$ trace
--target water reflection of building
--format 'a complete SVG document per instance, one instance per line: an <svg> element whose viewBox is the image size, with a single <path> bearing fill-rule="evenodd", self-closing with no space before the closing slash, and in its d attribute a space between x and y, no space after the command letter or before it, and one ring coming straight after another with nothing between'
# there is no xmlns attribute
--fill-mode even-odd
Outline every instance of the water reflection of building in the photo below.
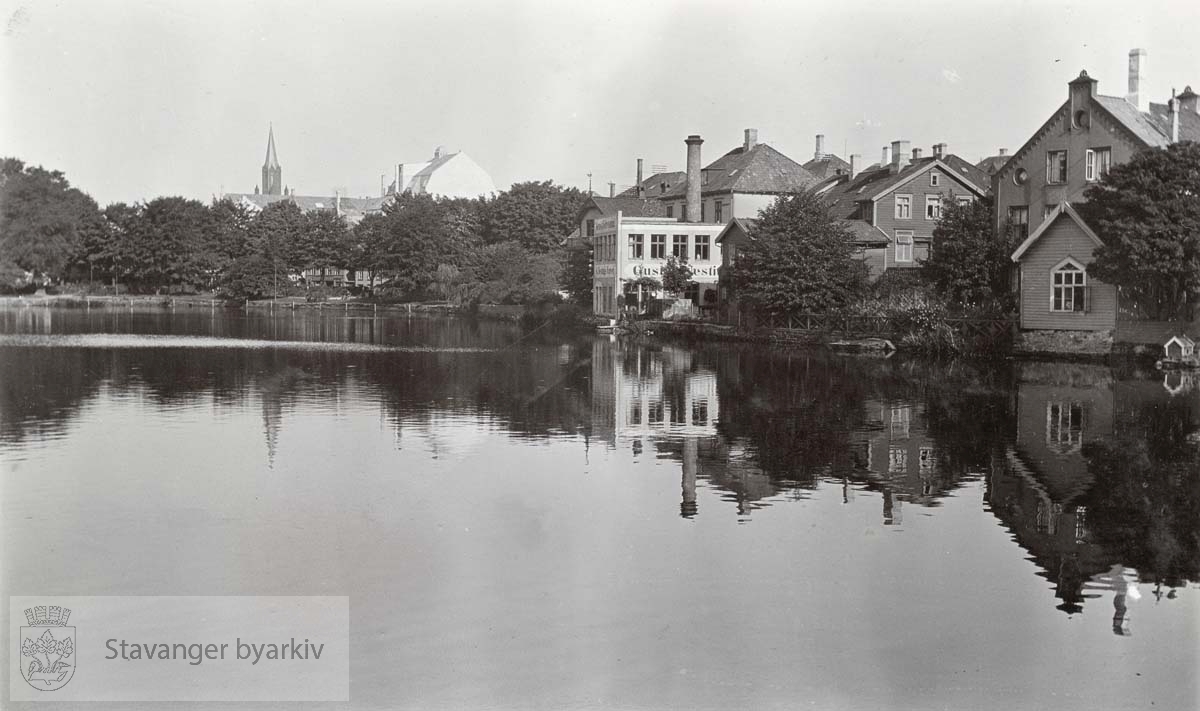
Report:
<svg viewBox="0 0 1200 711"><path fill-rule="evenodd" d="M1015 541L1027 551L1053 585L1060 609L1071 614L1081 611L1086 598L1114 597L1114 633L1124 634L1128 626L1123 607L1131 582L1141 576L1160 577L1164 571L1120 567L1149 565L1167 548L1176 553L1183 547L1160 522L1187 517L1187 513L1170 509L1188 501L1184 481L1173 481L1167 469L1178 455L1153 440L1151 419L1162 417L1168 436L1184 439L1195 424L1195 410L1183 406L1164 389L1158 378L1128 377L1119 379L1105 366L1028 363L1018 368L1015 439L1003 452L987 481L987 496L992 512L1012 531ZM1129 461L1109 461L1126 449L1132 450ZM1154 537L1139 521L1156 526ZM1164 538L1162 546L1148 538Z"/></svg>
<svg viewBox="0 0 1200 711"><path fill-rule="evenodd" d="M933 507L953 486L958 479L939 465L939 450L928 428L924 403L904 400L892 401L870 400L864 403L864 426L852 435L855 458L854 479L865 480L869 487L880 490L883 500L883 524L888 525L902 523L901 501Z"/></svg>

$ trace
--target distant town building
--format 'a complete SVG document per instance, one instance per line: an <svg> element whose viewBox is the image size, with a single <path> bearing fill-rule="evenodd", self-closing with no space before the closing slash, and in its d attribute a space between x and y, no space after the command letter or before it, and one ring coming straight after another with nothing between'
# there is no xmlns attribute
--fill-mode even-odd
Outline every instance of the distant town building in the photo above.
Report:
<svg viewBox="0 0 1200 711"><path fill-rule="evenodd" d="M1129 53L1128 91L1124 97L1100 95L1097 90L1098 82L1084 71L1069 83L1066 100L991 179L997 202L997 230L1011 222L1023 242L1011 257L1017 265L1022 329L1105 331L1117 326L1120 307L1115 291L1087 273L1100 240L1076 211L1066 206L1083 201L1085 190L1108 173L1112 167L1130 160L1138 152L1184 140L1200 141L1200 111L1190 86L1166 104L1150 103L1144 83L1146 52L1137 48ZM1156 333L1145 333L1150 342L1161 342Z"/></svg>
<svg viewBox="0 0 1200 711"><path fill-rule="evenodd" d="M270 126L266 156L262 170L261 194L275 196L282 194L282 170L277 158L272 126Z"/></svg>
<svg viewBox="0 0 1200 711"><path fill-rule="evenodd" d="M825 135L817 134L815 138L815 145L814 158L803 164L803 168L812 174L818 179L823 181L833 177L848 174L851 168L847 161L833 154L824 152Z"/></svg>
<svg viewBox="0 0 1200 711"><path fill-rule="evenodd" d="M387 195L406 192L416 195L431 195L436 197L469 198L493 195L497 190L489 174L473 160L463 152L448 153L443 146L438 146L429 160L412 163L400 163L396 165L395 178L386 191Z"/></svg>
<svg viewBox="0 0 1200 711"><path fill-rule="evenodd" d="M915 269L928 257L933 241L933 232L945 203L977 200L988 193L987 175L971 164L948 152L946 143L934 144L931 156L925 157L921 148L910 149L909 141L894 141L889 148L885 146L879 166L856 173L857 156L851 156L851 171L823 189L822 193L831 206L832 211L854 235L874 279L891 269Z"/></svg>
<svg viewBox="0 0 1200 711"><path fill-rule="evenodd" d="M1006 148L1000 148L996 155L985 157L975 164L975 167L990 177L1002 169L1011 157Z"/></svg>

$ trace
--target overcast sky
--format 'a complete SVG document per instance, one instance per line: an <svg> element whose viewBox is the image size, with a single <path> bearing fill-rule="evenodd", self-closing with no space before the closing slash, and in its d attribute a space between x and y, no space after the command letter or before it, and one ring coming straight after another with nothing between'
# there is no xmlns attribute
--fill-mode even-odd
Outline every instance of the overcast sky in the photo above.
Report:
<svg viewBox="0 0 1200 711"><path fill-rule="evenodd" d="M1022 144L1066 97L1066 83L1085 67L1105 94L1124 96L1128 49L1146 48L1149 86L1156 102L1188 83L1200 89L1200 2L1185 0L1055 2L1011 0L976 2L797 2L636 0L481 2L135 1L1 2L4 26L0 44L0 153L65 171L70 181L104 203L178 194L207 200L219 191L251 192L259 181L269 123L273 123L284 182L302 194L378 195L380 174L393 172L395 163L426 160L438 144L470 154L503 189L515 181L545 179L585 188L591 171L597 192L633 183L636 158L682 170L687 133L703 135L705 163L741 143L744 127L801 163L812 157L814 133L827 135L827 150L877 161L882 145L899 138L926 149L940 141L969 161Z"/></svg>

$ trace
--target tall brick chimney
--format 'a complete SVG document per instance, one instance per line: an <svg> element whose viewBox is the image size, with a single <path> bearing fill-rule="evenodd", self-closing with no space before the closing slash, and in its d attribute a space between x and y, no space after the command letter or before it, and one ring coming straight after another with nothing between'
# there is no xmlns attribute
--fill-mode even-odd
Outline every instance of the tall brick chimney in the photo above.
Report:
<svg viewBox="0 0 1200 711"><path fill-rule="evenodd" d="M615 197L615 191L616 183L611 181L608 183L609 187L609 197L611 198Z"/></svg>
<svg viewBox="0 0 1200 711"><path fill-rule="evenodd" d="M751 128L746 128L744 134L744 147L743 145L744 152L747 152L754 148L757 144L757 129Z"/></svg>
<svg viewBox="0 0 1200 711"><path fill-rule="evenodd" d="M815 139L815 143L814 160L820 160L825 156L824 143L825 136L822 134L816 134Z"/></svg>
<svg viewBox="0 0 1200 711"><path fill-rule="evenodd" d="M686 163L686 221L694 223L700 222L701 214L701 146L704 140L698 135L693 134L688 136L685 142L687 146Z"/></svg>
<svg viewBox="0 0 1200 711"><path fill-rule="evenodd" d="M1179 139L1179 108L1177 99L1174 90L1172 90L1172 95L1168 102L1168 115L1170 138L1170 143L1177 143Z"/></svg>
<svg viewBox="0 0 1200 711"><path fill-rule="evenodd" d="M643 175L643 169L644 161L641 157L637 159L636 180L636 188L635 193L638 198L644 198Z"/></svg>
<svg viewBox="0 0 1200 711"><path fill-rule="evenodd" d="M1147 53L1145 49L1136 48L1129 51L1128 68L1128 87L1126 100L1140 111L1146 113L1149 109L1149 100L1146 71L1146 59Z"/></svg>

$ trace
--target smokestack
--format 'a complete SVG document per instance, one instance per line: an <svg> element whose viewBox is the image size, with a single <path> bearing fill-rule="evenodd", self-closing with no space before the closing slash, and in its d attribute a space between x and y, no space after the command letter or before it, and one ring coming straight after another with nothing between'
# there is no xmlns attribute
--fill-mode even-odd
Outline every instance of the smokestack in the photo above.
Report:
<svg viewBox="0 0 1200 711"><path fill-rule="evenodd" d="M700 222L701 214L701 146L704 140L698 135L693 134L688 136L685 142L687 146L686 163L686 221L693 223Z"/></svg>
<svg viewBox="0 0 1200 711"><path fill-rule="evenodd" d="M933 157L940 160L944 157L945 153L946 143L938 143L933 146Z"/></svg>
<svg viewBox="0 0 1200 711"><path fill-rule="evenodd" d="M744 132L744 152L748 152L757 145L757 129L751 128L747 128Z"/></svg>
<svg viewBox="0 0 1200 711"><path fill-rule="evenodd" d="M1177 98L1178 102L1178 110L1183 111L1188 111L1194 113L1200 113L1200 105L1198 105L1198 96L1189 84Z"/></svg>
<svg viewBox="0 0 1200 711"><path fill-rule="evenodd" d="M643 158L637 158L636 181L636 196L640 198L644 197L643 176Z"/></svg>
<svg viewBox="0 0 1200 711"><path fill-rule="evenodd" d="M824 147L824 142L825 136L822 134L816 134L815 139L815 143L814 160L820 160L825 156Z"/></svg>
<svg viewBox="0 0 1200 711"><path fill-rule="evenodd" d="M1168 113L1170 128L1170 142L1173 144L1178 142L1179 130L1179 114L1178 101L1175 94L1174 89L1172 89L1172 95L1168 102Z"/></svg>
<svg viewBox="0 0 1200 711"><path fill-rule="evenodd" d="M1146 59L1147 53L1145 49L1136 48L1129 51L1128 68L1128 87L1126 100L1141 112L1148 112L1148 98L1146 68Z"/></svg>
<svg viewBox="0 0 1200 711"><path fill-rule="evenodd" d="M882 151L880 165L882 167L886 166L890 163L889 152L889 146L883 146Z"/></svg>
<svg viewBox="0 0 1200 711"><path fill-rule="evenodd" d="M902 164L903 157L909 153L910 147L910 142L901 140L899 141L893 141L891 147L891 163L892 167L898 170Z"/></svg>
<svg viewBox="0 0 1200 711"><path fill-rule="evenodd" d="M386 174L381 174L380 179L380 185L381 197L386 197L386 188L385 186Z"/></svg>
<svg viewBox="0 0 1200 711"><path fill-rule="evenodd" d="M850 177L852 181L861 169L862 158L860 154L852 154L849 156L850 172Z"/></svg>
<svg viewBox="0 0 1200 711"><path fill-rule="evenodd" d="M911 160L910 162L915 164L921 160L923 155L923 150L920 148L913 148L911 154Z"/></svg>
<svg viewBox="0 0 1200 711"><path fill-rule="evenodd" d="M609 182L609 197L611 198L615 197L615 192L616 182Z"/></svg>
<svg viewBox="0 0 1200 711"><path fill-rule="evenodd" d="M398 196L403 193L405 188L404 179L404 163L398 163L396 170L396 187L395 192Z"/></svg>

